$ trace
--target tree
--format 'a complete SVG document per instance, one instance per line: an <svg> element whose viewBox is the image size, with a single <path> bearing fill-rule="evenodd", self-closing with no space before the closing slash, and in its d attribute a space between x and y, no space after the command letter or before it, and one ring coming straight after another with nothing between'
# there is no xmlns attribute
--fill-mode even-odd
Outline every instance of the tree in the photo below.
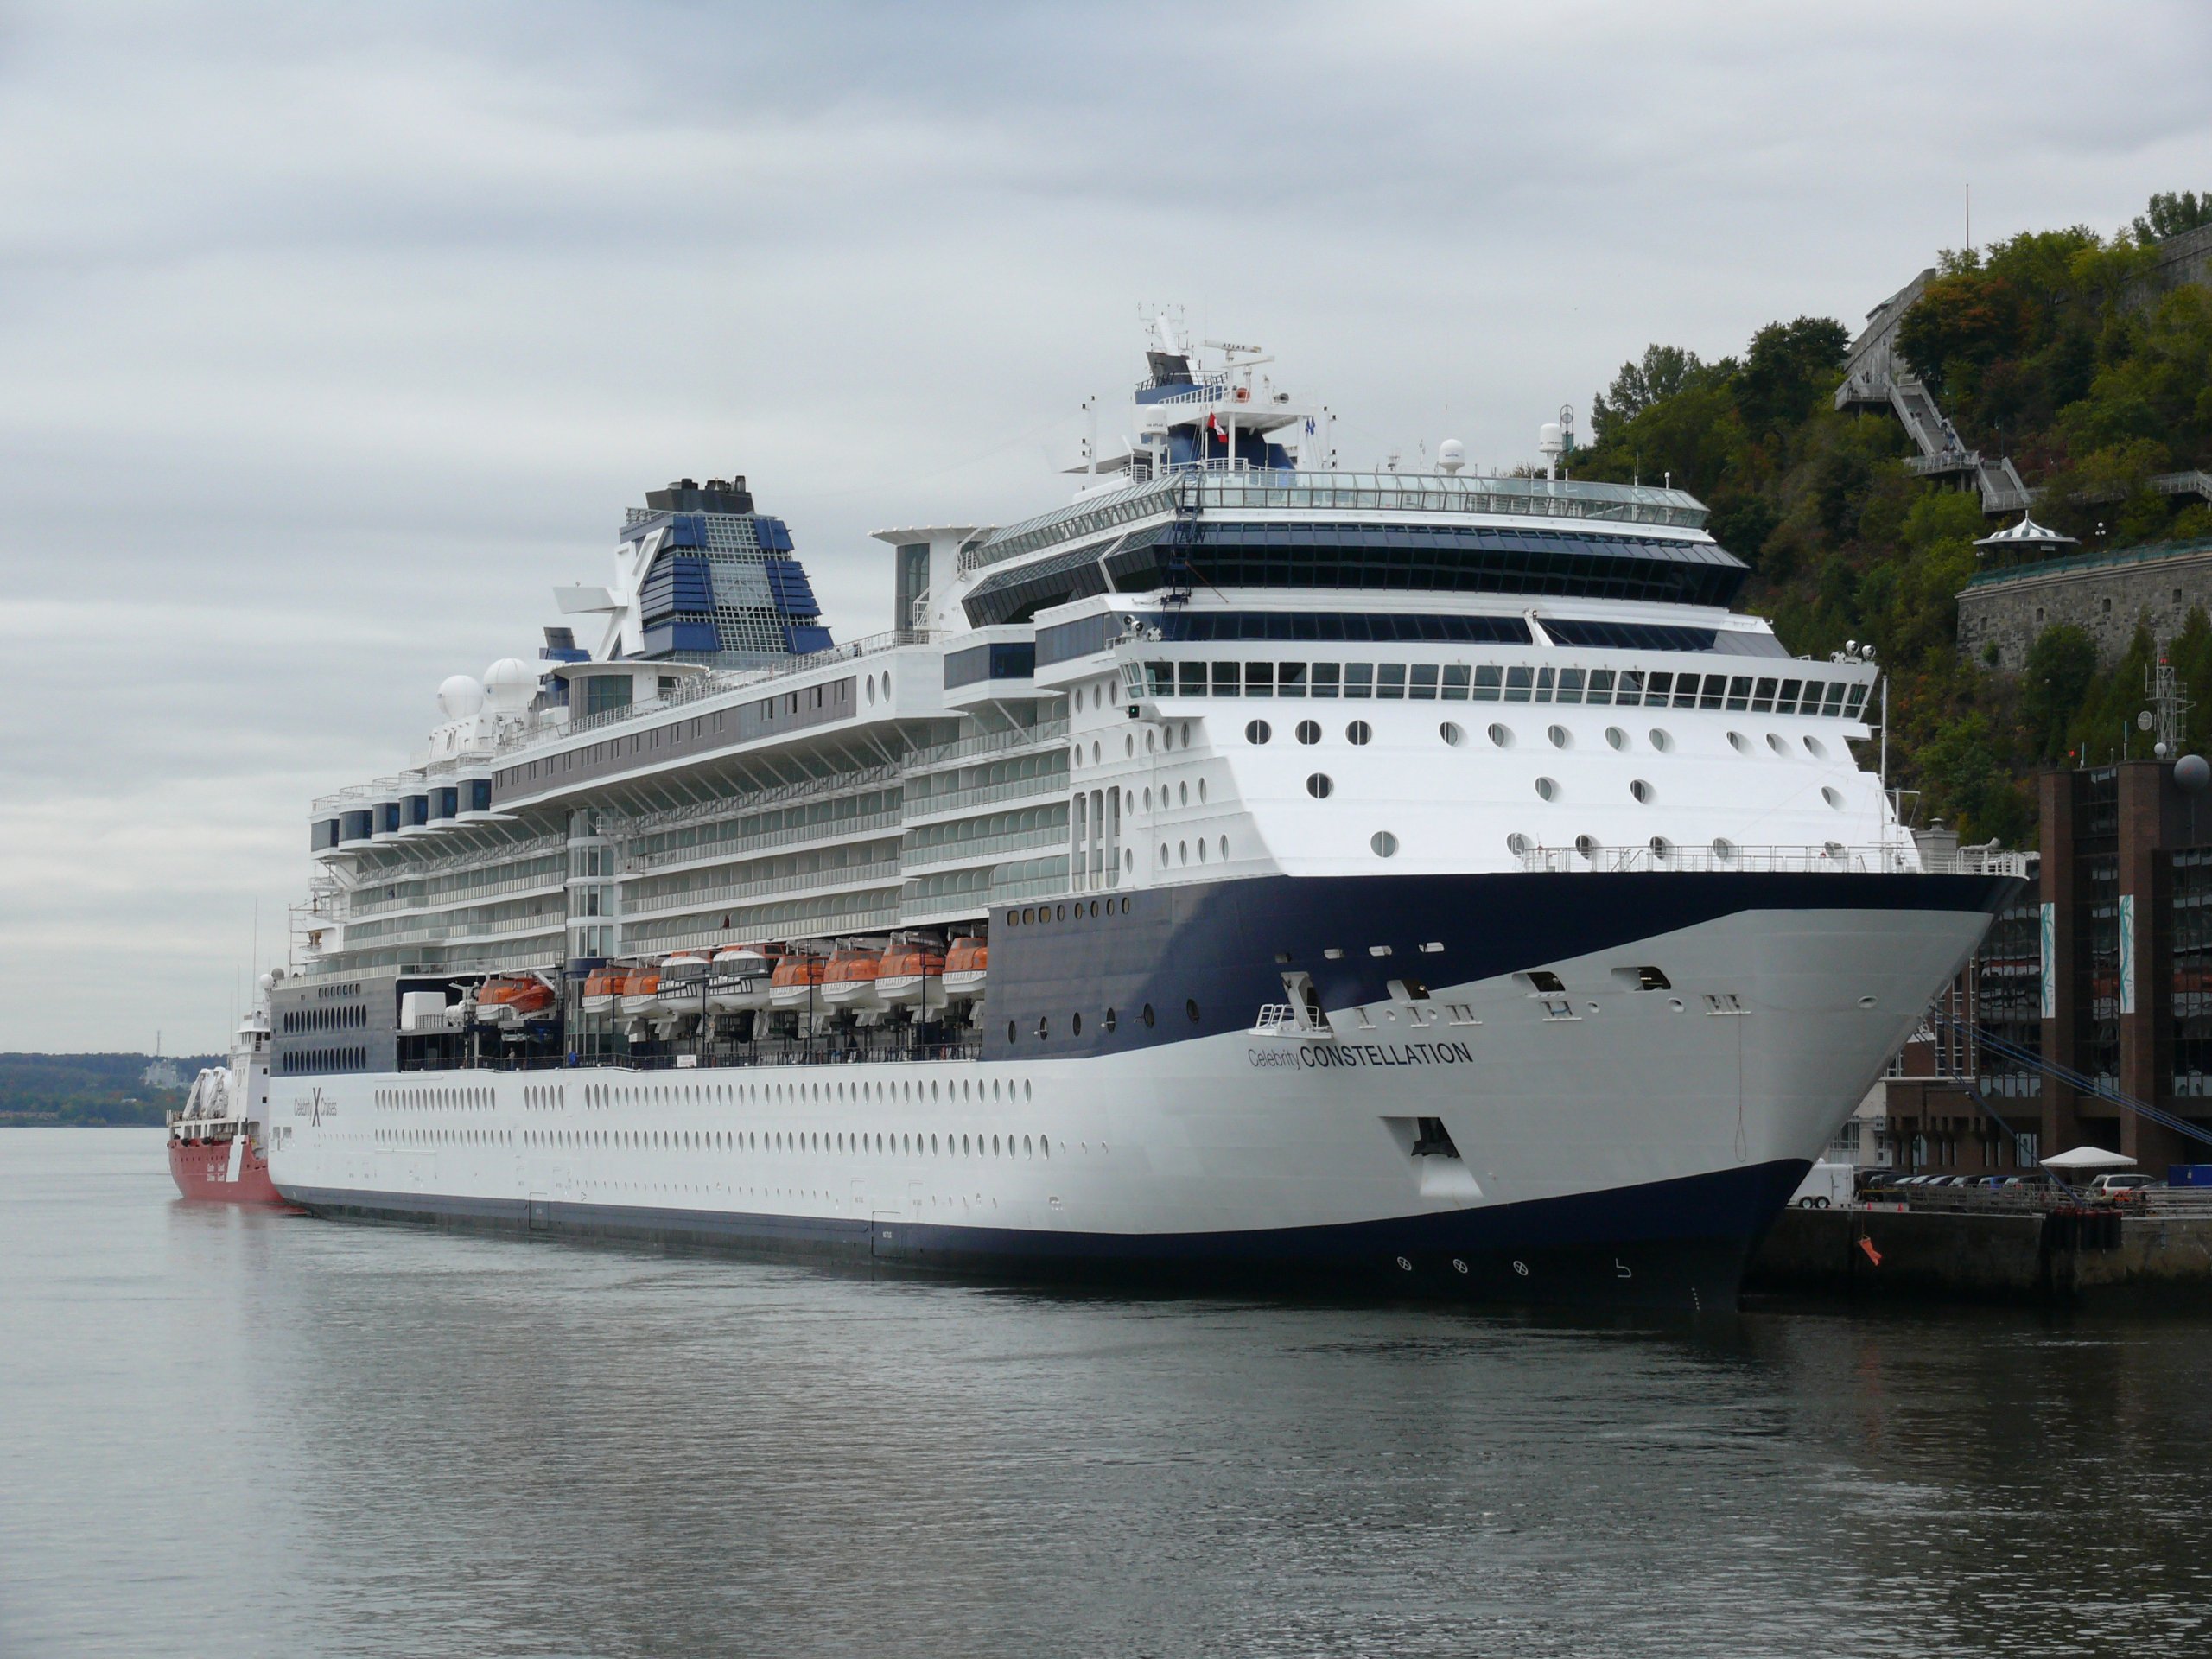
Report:
<svg viewBox="0 0 2212 1659"><path fill-rule="evenodd" d="M2023 310L2017 289L2008 279L1976 271L1962 271L1930 281L1897 327L1897 349L1916 372L1938 390L1971 391L1977 371L2022 346Z"/></svg>
<svg viewBox="0 0 2212 1659"><path fill-rule="evenodd" d="M2133 228L2137 242L2148 245L2212 223L2212 190L2200 197L2196 192L2156 193L2150 197L2145 213L2133 219Z"/></svg>
<svg viewBox="0 0 2212 1659"><path fill-rule="evenodd" d="M1592 441L1603 444L1622 426L1658 403L1676 396L1699 379L1705 366L1694 351L1656 343L1647 346L1640 362L1624 363L1607 391L1593 395L1592 405Z"/></svg>
<svg viewBox="0 0 2212 1659"><path fill-rule="evenodd" d="M1802 423L1815 399L1831 391L1840 372L1850 340L1844 325L1833 319L1801 316L1789 323L1772 322L1756 333L1734 383L1737 405L1748 431L1759 437Z"/></svg>
<svg viewBox="0 0 2212 1659"><path fill-rule="evenodd" d="M2069 624L2046 627L2027 652L2022 686L2021 712L2039 759L2056 760L2063 746L2065 734L2096 675L2095 645L2084 630Z"/></svg>

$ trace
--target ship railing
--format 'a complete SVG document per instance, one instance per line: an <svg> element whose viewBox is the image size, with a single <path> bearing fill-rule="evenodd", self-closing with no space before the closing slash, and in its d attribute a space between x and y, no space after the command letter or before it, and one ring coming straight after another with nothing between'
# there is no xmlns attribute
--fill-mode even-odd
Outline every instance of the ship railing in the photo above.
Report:
<svg viewBox="0 0 2212 1659"><path fill-rule="evenodd" d="M671 828L718 822L800 800L863 793L899 781L899 767L887 764L728 795L632 816L604 811L601 814L611 839L629 839Z"/></svg>
<svg viewBox="0 0 2212 1659"><path fill-rule="evenodd" d="M944 765L975 756L1043 745L1065 738L1069 730L1069 721L1064 717L1040 721L1034 725L985 734L910 752L902 763L901 769L907 776Z"/></svg>
<svg viewBox="0 0 2212 1659"><path fill-rule="evenodd" d="M787 662L756 669L714 671L686 679L655 696L594 714L574 715L556 728L539 728L522 732L499 744L498 753L504 755L591 730L596 730L719 696L747 693L798 675L933 641L938 633L927 629L899 628L818 652L791 657Z"/></svg>
<svg viewBox="0 0 2212 1659"><path fill-rule="evenodd" d="M404 1072L458 1071L561 1071L592 1068L638 1071L706 1071L735 1068L977 1060L983 1045L981 1034L921 1038L907 1033L874 1036L771 1039L747 1044L715 1045L653 1053L599 1053L512 1055L473 1063L450 1058L402 1056L397 1069Z"/></svg>
<svg viewBox="0 0 2212 1659"><path fill-rule="evenodd" d="M1146 407L1223 401L1233 398L1234 393L1230 378L1224 374L1198 374L1180 390L1150 401ZM1137 383L1134 390L1139 393L1156 390L1161 383L1147 378Z"/></svg>
<svg viewBox="0 0 2212 1659"><path fill-rule="evenodd" d="M1898 873L2026 876L2029 854L1978 847L1924 854L1905 842L1877 843L1853 848L1834 842L1819 846L1742 846L1724 844L1698 849L1663 846L1606 847L1587 842L1563 847L1532 846L1517 854L1519 868L1530 873L1759 873L1836 874Z"/></svg>
<svg viewBox="0 0 2212 1659"><path fill-rule="evenodd" d="M798 842L817 847L852 836L898 827L903 821L902 812L895 810L830 819L739 836L702 841L656 853L635 855L625 867L632 874L663 870L685 864L711 864L729 857L771 848L787 848Z"/></svg>
<svg viewBox="0 0 2212 1659"><path fill-rule="evenodd" d="M779 876L648 895L624 895L625 912L640 916L685 909L713 908L735 899L810 892L842 886L872 887L900 874L900 861L895 857L866 863L838 866Z"/></svg>

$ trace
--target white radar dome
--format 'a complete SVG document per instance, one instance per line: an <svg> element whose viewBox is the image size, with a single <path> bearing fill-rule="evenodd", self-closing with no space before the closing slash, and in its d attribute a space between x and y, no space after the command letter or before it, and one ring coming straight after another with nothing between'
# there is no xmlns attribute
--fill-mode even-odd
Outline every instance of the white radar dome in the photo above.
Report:
<svg viewBox="0 0 2212 1659"><path fill-rule="evenodd" d="M1464 467L1465 458L1464 443L1458 439L1446 439L1439 447L1438 455L1440 467L1446 474L1456 474Z"/></svg>
<svg viewBox="0 0 2212 1659"><path fill-rule="evenodd" d="M456 674L447 678L441 684L437 696L439 708L447 719L457 721L473 717L482 709L486 698L485 686L474 677L464 674Z"/></svg>
<svg viewBox="0 0 2212 1659"><path fill-rule="evenodd" d="M503 658L490 665L484 677L485 691L495 712L516 713L527 708L537 691L537 676L530 665L518 658Z"/></svg>

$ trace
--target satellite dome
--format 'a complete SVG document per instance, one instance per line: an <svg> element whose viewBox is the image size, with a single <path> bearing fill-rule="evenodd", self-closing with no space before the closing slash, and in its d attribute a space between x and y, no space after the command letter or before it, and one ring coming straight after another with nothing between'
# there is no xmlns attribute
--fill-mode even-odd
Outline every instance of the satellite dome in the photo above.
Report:
<svg viewBox="0 0 2212 1659"><path fill-rule="evenodd" d="M476 679L465 674L455 674L444 680L439 688L437 700L441 710L447 719L455 721L471 718L480 711L486 701L485 686Z"/></svg>
<svg viewBox="0 0 2212 1659"><path fill-rule="evenodd" d="M2174 775L2177 784L2184 790L2193 793L2202 791L2212 781L2212 768L2202 755L2190 754L2182 757L2176 764Z"/></svg>
<svg viewBox="0 0 2212 1659"><path fill-rule="evenodd" d="M530 665L518 658L502 658L490 665L484 677L484 689L494 712L515 713L528 707L537 690L537 676Z"/></svg>
<svg viewBox="0 0 2212 1659"><path fill-rule="evenodd" d="M1439 463L1445 474L1456 475L1465 465L1465 446L1459 439L1445 439L1439 448Z"/></svg>

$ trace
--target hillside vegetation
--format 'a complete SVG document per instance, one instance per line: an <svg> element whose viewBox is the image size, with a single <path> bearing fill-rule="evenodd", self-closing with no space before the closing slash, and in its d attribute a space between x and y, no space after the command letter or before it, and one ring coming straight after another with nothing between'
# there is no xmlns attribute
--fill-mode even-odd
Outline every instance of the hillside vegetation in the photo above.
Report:
<svg viewBox="0 0 2212 1659"><path fill-rule="evenodd" d="M176 1058L175 1063L188 1088L167 1090L145 1086L139 1079L153 1056L127 1053L45 1054L0 1052L0 1126L162 1125L167 1111L182 1108L191 1078L202 1068L222 1064L219 1056Z"/></svg>
<svg viewBox="0 0 2212 1659"><path fill-rule="evenodd" d="M2117 756L2155 647L2143 636L2126 660L2102 672L2081 631L2055 626L2037 641L2024 674L2005 674L1958 657L1955 594L1978 568L1974 540L1999 526L1982 516L1978 499L1915 478L1903 466L1910 442L1891 416L1837 413L1831 405L1850 335L1839 321L1802 316L1758 329L1741 355L1708 363L1681 347L1654 344L1592 401L1592 443L1573 456L1577 477L1673 481L1708 502L1715 538L1754 568L1750 598L1795 652L1822 656L1849 639L1873 642L1891 676L1891 781L1921 792L1920 821L1940 815L1971 838L2034 842L2033 773L2050 761ZM2212 508L2197 497L2166 498L2145 486L2156 474L2212 467L2212 289L2196 283L2154 296L2142 283L2158 238L2212 220L2212 194L2158 196L2133 226L2108 238L2078 225L1942 256L1936 276L1900 327L1899 346L1970 448L2012 455L2027 481L2045 490L2034 514L2095 550L2156 540L2212 536ZM2212 738L2212 624L2198 611L2169 653L2201 701L2189 728L2192 747Z"/></svg>

